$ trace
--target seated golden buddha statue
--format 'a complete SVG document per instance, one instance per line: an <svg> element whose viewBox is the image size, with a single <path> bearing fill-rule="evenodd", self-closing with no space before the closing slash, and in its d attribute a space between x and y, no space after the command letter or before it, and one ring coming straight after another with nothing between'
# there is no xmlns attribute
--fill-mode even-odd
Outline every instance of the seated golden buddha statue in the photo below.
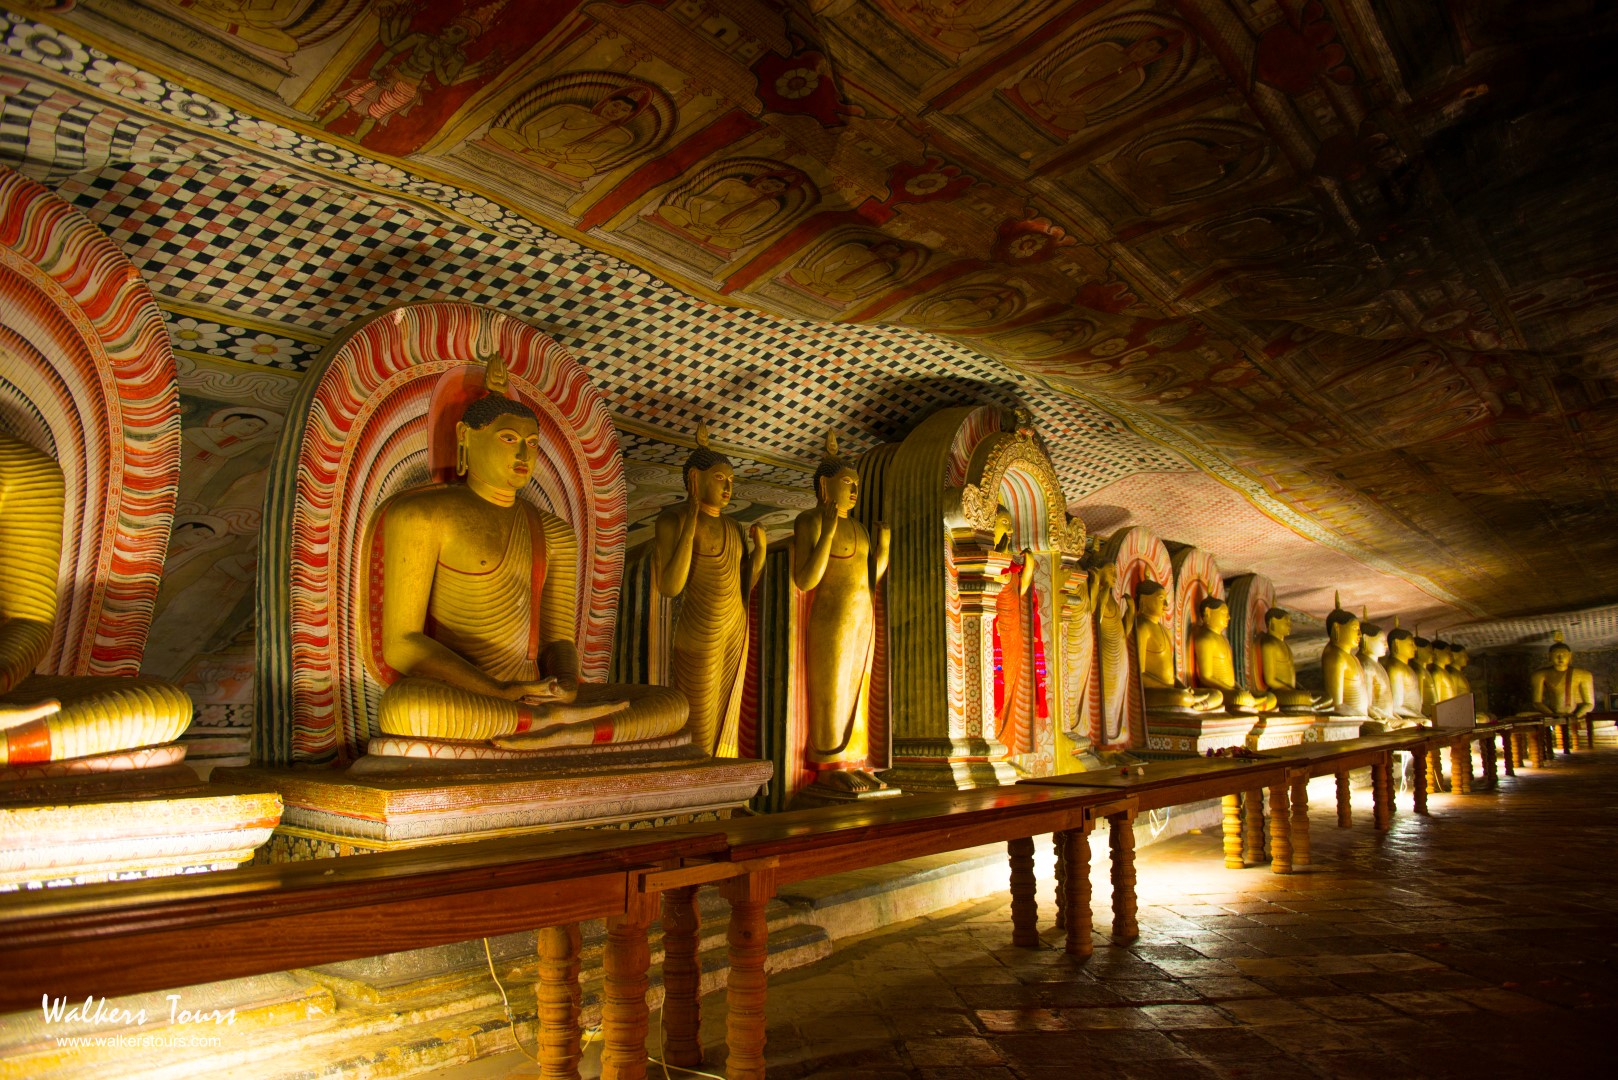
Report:
<svg viewBox="0 0 1618 1080"><path fill-rule="evenodd" d="M1390 711L1396 719L1419 720L1423 718L1422 677L1413 665L1416 653L1415 635L1409 630L1400 628L1396 617L1393 629L1387 635L1388 655L1382 659L1382 666L1388 678L1391 695Z"/></svg>
<svg viewBox="0 0 1618 1080"><path fill-rule="evenodd" d="M1573 652L1563 639L1561 632L1557 632L1548 654L1548 665L1535 670L1530 677L1529 711L1558 719L1580 719L1594 709L1593 677L1591 671L1572 667Z"/></svg>
<svg viewBox="0 0 1618 1080"><path fill-rule="evenodd" d="M1297 684L1295 660L1286 639L1292 632L1291 613L1281 607L1270 607L1265 614L1265 632L1258 636L1261 669L1264 681L1282 711L1297 712L1317 711L1329 705L1329 699L1301 688Z"/></svg>
<svg viewBox="0 0 1618 1080"><path fill-rule="evenodd" d="M1209 596L1198 603L1199 621L1193 632L1192 645L1196 663L1196 679L1200 687L1219 689L1225 709L1229 713L1250 713L1274 711L1278 705L1276 695L1269 693L1257 697L1239 684L1236 678L1232 652L1226 633L1230 620L1230 610L1223 600Z"/></svg>
<svg viewBox="0 0 1618 1080"><path fill-rule="evenodd" d="M1173 641L1169 631L1163 624L1168 596L1163 586L1155 581L1145 581L1136 590L1136 616L1134 628L1144 701L1148 709L1190 710L1201 712L1220 710L1224 704L1224 694L1217 688L1193 689L1179 681L1175 671Z"/></svg>
<svg viewBox="0 0 1618 1080"><path fill-rule="evenodd" d="M1415 653L1411 665L1421 681L1421 702L1424 715L1432 716L1437 697L1437 688L1433 673L1434 663L1434 654L1432 640L1419 636L1419 624L1415 638Z"/></svg>
<svg viewBox="0 0 1618 1080"><path fill-rule="evenodd" d="M1367 691L1367 715L1370 719L1383 722L1394 721L1392 686L1390 678L1381 661L1388 651L1387 634L1381 626L1370 622L1362 608L1361 634L1358 652Z"/></svg>
<svg viewBox="0 0 1618 1080"><path fill-rule="evenodd" d="M1452 653L1450 644L1442 640L1435 640L1432 645L1433 659L1431 668L1434 690L1434 701L1448 700L1461 692L1457 686L1452 668Z"/></svg>
<svg viewBox="0 0 1618 1080"><path fill-rule="evenodd" d="M508 750L532 750L606 743L627 743L668 736L687 726L687 701L677 690L661 687L581 683L574 637L576 613L547 588L547 530L566 525L517 497L528 481L541 446L537 417L525 403L504 396L508 380L498 356L487 363L486 396L470 402L456 426L456 472L465 481L415 489L391 498L379 511L383 540L381 643L383 660L400 675L381 695L377 722L383 733L420 738L485 741Z"/></svg>
<svg viewBox="0 0 1618 1080"><path fill-rule="evenodd" d="M58 613L57 581L61 552L65 498L62 471L47 454L0 432L0 644L0 767L68 760L169 743L182 734L193 714L193 703L180 688L146 677L32 675L48 652Z"/></svg>
<svg viewBox="0 0 1618 1080"><path fill-rule="evenodd" d="M1330 712L1337 716L1368 717L1369 697L1365 674L1357 653L1361 635L1361 621L1350 612L1341 608L1340 599L1325 621L1330 642L1322 649L1322 664L1326 693L1330 700Z"/></svg>

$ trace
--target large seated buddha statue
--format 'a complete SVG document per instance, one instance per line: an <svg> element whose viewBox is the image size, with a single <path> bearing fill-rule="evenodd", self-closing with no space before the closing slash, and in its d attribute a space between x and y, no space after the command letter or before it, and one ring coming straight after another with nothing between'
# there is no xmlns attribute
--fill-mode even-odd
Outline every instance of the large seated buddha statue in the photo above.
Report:
<svg viewBox="0 0 1618 1080"><path fill-rule="evenodd" d="M1340 596L1333 610L1325 620L1329 641L1322 651L1321 661L1326 693L1330 700L1330 713L1337 716L1354 717L1368 717L1370 694L1364 670L1358 655L1358 648L1362 634L1360 619L1341 607Z"/></svg>
<svg viewBox="0 0 1618 1080"><path fill-rule="evenodd" d="M1279 709L1289 712L1310 712L1319 710L1329 705L1329 700L1298 686L1295 661L1291 648L1286 639L1292 634L1291 612L1279 607L1269 607L1264 616L1265 630L1258 638L1261 668L1264 682L1275 698Z"/></svg>
<svg viewBox="0 0 1618 1080"><path fill-rule="evenodd" d="M1548 665L1535 670L1530 677L1528 712L1547 716L1559 721L1582 718L1594 709L1593 675L1590 671L1572 666L1573 652L1563 639L1561 632L1557 632L1548 652Z"/></svg>
<svg viewBox="0 0 1618 1080"><path fill-rule="evenodd" d="M1277 706L1276 694L1255 695L1237 682L1232 652L1226 633L1230 620L1230 609L1224 601L1216 597L1206 597L1198 603L1199 621L1193 632L1192 644L1196 663L1196 678L1201 687L1219 689L1226 712L1242 714L1273 711Z"/></svg>
<svg viewBox="0 0 1618 1080"><path fill-rule="evenodd" d="M1214 688L1199 689L1188 687L1177 678L1174 661L1173 639L1163 623L1168 597L1166 589L1158 582L1149 580L1138 585L1136 596L1137 611L1134 628L1144 701L1148 709L1212 711L1224 708L1224 694Z"/></svg>
<svg viewBox="0 0 1618 1080"><path fill-rule="evenodd" d="M1382 626L1369 622L1367 611L1362 608L1361 633L1358 653L1367 691L1367 714L1373 721L1386 722L1395 720L1393 705L1394 700L1391 680L1382 662L1389 649L1387 634Z"/></svg>
<svg viewBox="0 0 1618 1080"><path fill-rule="evenodd" d="M1387 635L1388 654L1382 659L1381 664L1388 678L1391 696L1390 711L1396 719L1419 721L1423 718L1422 705L1422 677L1413 665L1416 655L1416 639L1412 631L1400 627L1396 616L1393 629Z"/></svg>
<svg viewBox="0 0 1618 1080"><path fill-rule="evenodd" d="M518 497L534 470L541 443L537 416L528 405L508 397L504 365L497 357L489 361L484 383L490 393L469 403L455 428L457 482L406 491L385 503L378 514L382 535L381 656L398 676L381 694L376 724L386 734L419 738L487 742L506 750L537 750L571 746L630 743L672 735L687 725L687 702L673 688L582 683L574 638L574 611L546 587L552 533L569 526Z"/></svg>
<svg viewBox="0 0 1618 1080"><path fill-rule="evenodd" d="M58 614L57 583L62 544L65 494L62 471L48 455L0 431L0 732L0 766L16 766L78 759L174 742L186 728L194 710L190 699L180 688L151 678L128 676L72 676L32 674L48 653Z"/></svg>

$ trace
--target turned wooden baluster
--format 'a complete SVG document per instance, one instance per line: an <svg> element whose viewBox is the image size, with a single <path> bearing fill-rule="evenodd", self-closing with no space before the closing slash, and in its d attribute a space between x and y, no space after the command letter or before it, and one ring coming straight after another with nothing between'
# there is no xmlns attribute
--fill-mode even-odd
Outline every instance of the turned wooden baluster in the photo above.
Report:
<svg viewBox="0 0 1618 1080"><path fill-rule="evenodd" d="M1090 956L1093 952L1093 921L1090 873L1091 857L1089 838L1093 823L1087 820L1082 827L1057 834L1063 841L1063 865L1065 878L1066 914L1066 933L1065 950L1069 955Z"/></svg>
<svg viewBox="0 0 1618 1080"><path fill-rule="evenodd" d="M1337 822L1338 828L1350 828L1352 824L1352 810L1350 776L1347 771L1339 771L1335 774L1336 792Z"/></svg>
<svg viewBox="0 0 1618 1080"><path fill-rule="evenodd" d="M1482 786L1487 789L1495 786L1498 780L1498 773L1495 736L1490 732L1482 741L1480 746L1482 771Z"/></svg>
<svg viewBox="0 0 1618 1080"><path fill-rule="evenodd" d="M1256 789L1242 794L1244 820L1243 857L1245 865L1256 865L1266 861L1266 844L1264 818L1263 789Z"/></svg>
<svg viewBox="0 0 1618 1080"><path fill-rule="evenodd" d="M1566 727L1571 751L1577 751L1581 749L1581 724L1576 720Z"/></svg>
<svg viewBox="0 0 1618 1080"><path fill-rule="evenodd" d="M1450 743L1451 789L1452 794L1464 794L1470 789L1471 776L1470 741L1464 738L1459 738Z"/></svg>
<svg viewBox="0 0 1618 1080"><path fill-rule="evenodd" d="M1139 937L1137 915L1134 820L1136 815L1134 811L1122 811L1109 816L1114 919L1113 924L1113 938L1124 941Z"/></svg>
<svg viewBox="0 0 1618 1080"><path fill-rule="evenodd" d="M1245 867L1242 848L1241 798L1238 794L1222 796L1222 832L1224 863L1227 868L1238 869Z"/></svg>
<svg viewBox="0 0 1618 1080"><path fill-rule="evenodd" d="M1391 753L1384 753L1372 767L1373 785L1373 824L1376 831L1387 831L1391 824L1391 806L1393 799L1393 787L1391 769Z"/></svg>
<svg viewBox="0 0 1618 1080"><path fill-rule="evenodd" d="M607 939L603 965L605 978L602 996L603 1044L601 1062L603 1080L642 1080L647 1074L646 1040L649 1022L649 1012L646 999L650 958L648 928L652 919L655 897L633 891L629 893L627 913L606 919Z"/></svg>
<svg viewBox="0 0 1618 1080"><path fill-rule="evenodd" d="M1502 732L1501 737L1501 744L1503 767L1506 776L1514 776L1516 767L1519 761L1518 740L1515 732Z"/></svg>
<svg viewBox="0 0 1618 1080"><path fill-rule="evenodd" d="M1414 773L1418 777L1418 781L1412 785L1413 803L1413 812L1425 816L1428 812L1428 789L1426 784L1419 779L1425 776L1428 766L1429 751L1424 747L1419 747L1412 750L1414 765Z"/></svg>
<svg viewBox="0 0 1618 1080"><path fill-rule="evenodd" d="M1055 895L1056 913L1055 930L1066 930L1068 923L1066 857L1067 844L1062 831L1052 833L1053 846L1055 855Z"/></svg>
<svg viewBox="0 0 1618 1080"><path fill-rule="evenodd" d="M1544 761L1545 735L1545 727L1535 727L1525 733L1525 741L1528 752L1528 761L1530 766L1536 768L1543 767Z"/></svg>
<svg viewBox="0 0 1618 1080"><path fill-rule="evenodd" d="M1013 930L1012 945L1019 947L1037 947L1040 943L1037 925L1036 879L1033 870L1035 845L1031 836L1009 840L1007 845L1010 868L1011 909Z"/></svg>
<svg viewBox="0 0 1618 1080"><path fill-rule="evenodd" d="M1308 777L1304 776L1291 781L1291 837L1294 867L1310 865L1310 824L1308 816Z"/></svg>
<svg viewBox="0 0 1618 1080"><path fill-rule="evenodd" d="M1290 805L1288 785L1284 782L1269 788L1270 804L1270 839L1269 850L1272 872L1276 874L1290 874L1292 870L1292 850L1290 830Z"/></svg>
<svg viewBox="0 0 1618 1080"><path fill-rule="evenodd" d="M700 917L696 904L697 886L688 886L670 889L662 893L663 961L664 1002L662 1017L663 1038L662 1051L664 1060L670 1064L688 1068L701 1065L703 1057L700 1035L700 964L698 958Z"/></svg>
<svg viewBox="0 0 1618 1080"><path fill-rule="evenodd" d="M1425 786L1428 794L1437 794L1442 792L1441 778L1442 774L1442 747L1435 745L1430 750L1428 756L1428 768L1425 774Z"/></svg>
<svg viewBox="0 0 1618 1080"><path fill-rule="evenodd" d="M727 1037L728 1053L726 1076L731 1080L765 1080L767 923L766 906L776 890L774 870L763 870L721 883L720 891L730 904L730 917L727 937L730 968L727 985Z"/></svg>
<svg viewBox="0 0 1618 1080"><path fill-rule="evenodd" d="M538 980L536 987L539 1075L544 1080L578 1080L582 1055L580 1014L581 1006L580 967L581 933L577 923L540 929L537 942Z"/></svg>

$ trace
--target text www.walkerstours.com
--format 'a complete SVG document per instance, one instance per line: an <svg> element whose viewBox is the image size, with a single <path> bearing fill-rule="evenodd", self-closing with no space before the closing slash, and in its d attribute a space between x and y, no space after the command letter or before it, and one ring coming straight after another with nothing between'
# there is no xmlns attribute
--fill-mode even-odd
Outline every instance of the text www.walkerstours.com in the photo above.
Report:
<svg viewBox="0 0 1618 1080"><path fill-rule="evenodd" d="M216 1048L221 1045L221 1038L216 1035L209 1036L185 1034L164 1035L160 1034L138 1035L58 1036L56 1040L58 1048L168 1049Z"/></svg>

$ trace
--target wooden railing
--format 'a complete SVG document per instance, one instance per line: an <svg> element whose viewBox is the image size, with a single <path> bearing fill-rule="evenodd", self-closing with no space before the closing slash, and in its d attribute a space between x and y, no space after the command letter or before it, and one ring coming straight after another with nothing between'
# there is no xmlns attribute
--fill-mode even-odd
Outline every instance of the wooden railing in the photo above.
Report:
<svg viewBox="0 0 1618 1080"><path fill-rule="evenodd" d="M1210 798L1225 799L1225 863L1243 866L1243 824L1254 820L1255 795L1268 789L1272 870L1283 874L1308 858L1307 779L1336 773L1343 793L1349 769L1372 767L1376 829L1387 829L1392 809L1391 754L1410 751L1420 762L1439 747L1486 739L1485 769L1493 773L1494 739L1504 739L1509 769L1526 739L1539 746L1541 723L1457 732L1422 730L1267 752L1256 760L1197 759L1031 780L1013 787L902 798L706 824L626 832L582 830L367 856L252 867L206 874L0 895L0 929L9 971L0 984L0 1012L36 1008L43 997L113 997L540 928L560 928L541 933L541 1044L545 1075L576 1075L578 1060L578 921L601 917L606 923L603 1076L644 1077L650 925L660 902L665 935L665 1055L672 1065L699 1064L695 893L715 884L730 902L729 1077L764 1076L765 906L780 884L996 842L1008 843L1014 942L1036 945L1032 837L1049 832L1058 837L1058 893L1068 952L1083 955L1091 950L1089 835L1103 819L1110 824L1115 936L1136 936L1132 821L1138 812ZM1425 784L1416 784L1415 810L1425 811Z"/></svg>

